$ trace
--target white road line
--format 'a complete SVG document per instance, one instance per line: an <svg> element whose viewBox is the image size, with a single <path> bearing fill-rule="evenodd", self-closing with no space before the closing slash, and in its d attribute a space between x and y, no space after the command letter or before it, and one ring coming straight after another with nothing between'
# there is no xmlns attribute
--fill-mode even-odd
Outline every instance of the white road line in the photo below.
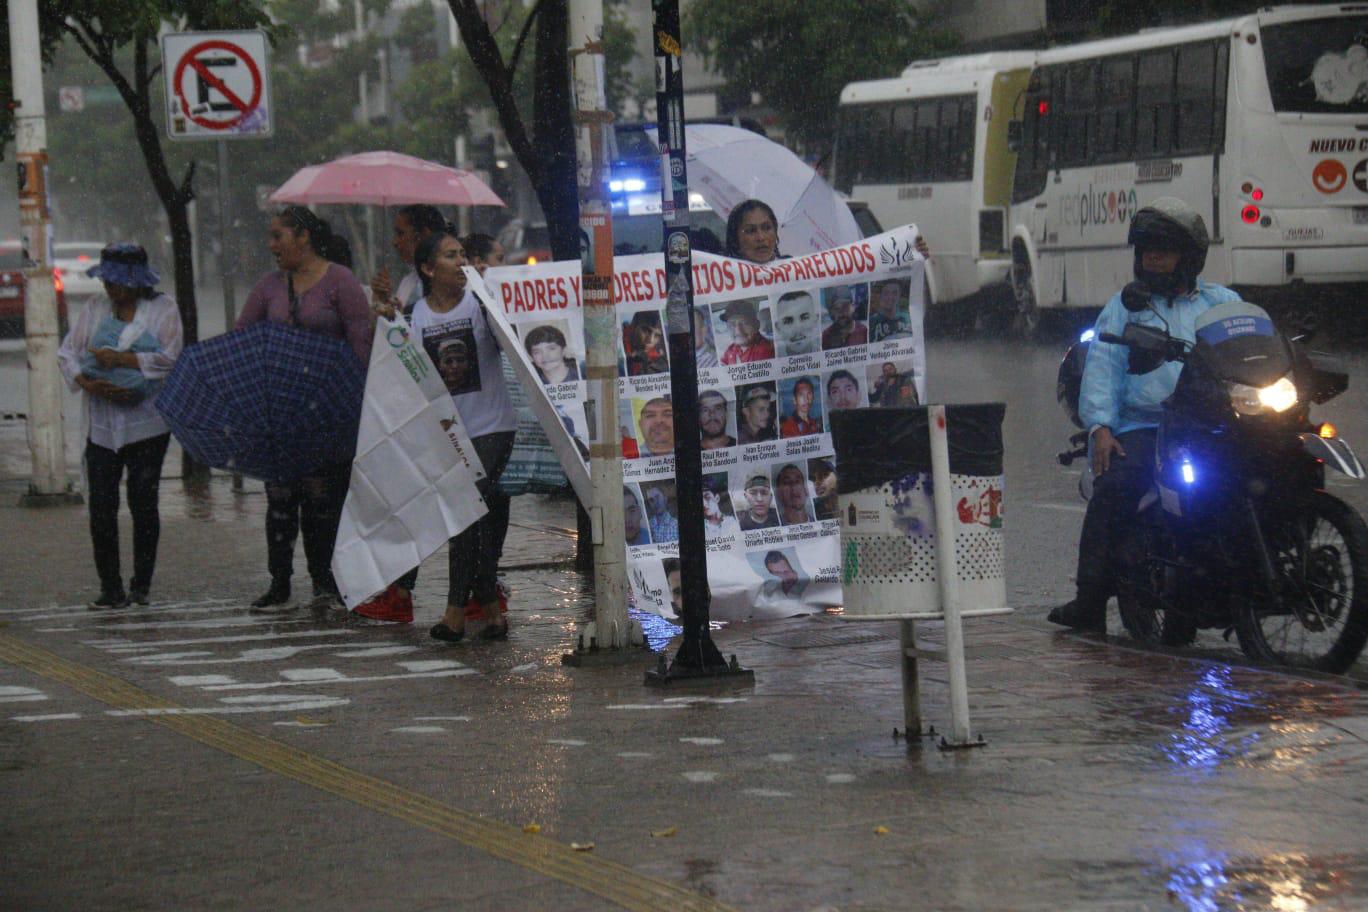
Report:
<svg viewBox="0 0 1368 912"><path fill-rule="evenodd" d="M206 629L279 625L296 625L317 622L311 617L285 620L277 616L266 616L260 617L245 616L195 621L172 621L125 623L102 625L103 629L121 631L175 629ZM76 628L39 628L39 632L52 632L72 630Z"/></svg>
<svg viewBox="0 0 1368 912"><path fill-rule="evenodd" d="M168 678L176 686L187 687L192 686L197 687L215 684L224 684L235 683L235 679L225 675L179 675Z"/></svg>
<svg viewBox="0 0 1368 912"><path fill-rule="evenodd" d="M56 713L58 714L15 716L10 717L12 721L25 723L51 721L80 719L83 716L79 713Z"/></svg>
<svg viewBox="0 0 1368 912"><path fill-rule="evenodd" d="M687 743L699 746L716 746L724 743L723 739L708 737L682 737L678 739L681 743Z"/></svg>
<svg viewBox="0 0 1368 912"><path fill-rule="evenodd" d="M215 613L219 612L245 610L247 606L237 603L232 603L206 607L197 607L189 605L183 607L155 605L113 610L94 610L82 607L76 610L64 610L43 614L35 614L22 619L26 621L52 620L79 617L98 619L144 615L151 613L162 615L172 613L178 615Z"/></svg>
<svg viewBox="0 0 1368 912"><path fill-rule="evenodd" d="M269 633L197 638L174 640L136 641L123 639L111 640L85 640L82 644L110 650L130 650L176 646L247 642L267 640L320 637L347 636L355 635L357 631L350 629L274 632Z"/></svg>
<svg viewBox="0 0 1368 912"><path fill-rule="evenodd" d="M31 702L46 700L50 698L42 691L28 687L7 685L0 687L0 703Z"/></svg>
<svg viewBox="0 0 1368 912"><path fill-rule="evenodd" d="M0 609L0 615L29 615L46 613L56 611L77 611L95 616L103 615L103 612L92 612L85 604L64 606L52 605L37 607ZM193 606L217 604L246 607L245 604L233 599L203 599L157 604L137 610L159 610L189 606Z"/></svg>
<svg viewBox="0 0 1368 912"><path fill-rule="evenodd" d="M124 659L128 664L145 665L177 665L232 664L269 662L285 660L310 650L331 650L339 648L337 643L323 643L292 646L278 646L244 650L235 657L215 655L211 653L180 653L136 655ZM349 652L333 652L334 656L349 658L377 657L418 652L418 646L382 646L361 649Z"/></svg>
<svg viewBox="0 0 1368 912"><path fill-rule="evenodd" d="M1086 505L1080 504L1065 504L1053 503L1033 502L1024 504L1024 507L1071 513L1082 514L1086 513Z"/></svg>
<svg viewBox="0 0 1368 912"><path fill-rule="evenodd" d="M212 707L178 707L125 710L108 710L105 714L116 717L144 717L149 716L241 714L275 712L294 712L335 707L347 704L349 700L334 697L309 695L296 697L293 701L267 704Z"/></svg>
<svg viewBox="0 0 1368 912"><path fill-rule="evenodd" d="M680 704L617 704L607 705L605 709L612 710L644 711L649 710L660 710L681 709L686 708L686 704Z"/></svg>
<svg viewBox="0 0 1368 912"><path fill-rule="evenodd" d="M466 667L461 663L451 660L425 660L421 661L396 662L398 666L413 672L422 672Z"/></svg>
<svg viewBox="0 0 1368 912"><path fill-rule="evenodd" d="M449 730L440 726L433 726L414 725L410 726L401 726L389 729L391 733L430 734L445 733Z"/></svg>
<svg viewBox="0 0 1368 912"><path fill-rule="evenodd" d="M478 671L471 668L458 668L426 672L376 676L344 677L328 680L291 680L257 683L241 683L207 686L202 689L209 691L250 690L272 689L291 686L329 684L354 684L417 678L430 678L477 675Z"/></svg>

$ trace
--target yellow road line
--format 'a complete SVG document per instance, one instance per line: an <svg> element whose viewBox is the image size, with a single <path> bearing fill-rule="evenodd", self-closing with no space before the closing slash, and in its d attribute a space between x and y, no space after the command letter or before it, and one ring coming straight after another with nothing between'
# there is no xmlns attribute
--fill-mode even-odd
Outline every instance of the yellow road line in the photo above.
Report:
<svg viewBox="0 0 1368 912"><path fill-rule="evenodd" d="M662 880L643 875L629 867L569 847L545 836L525 834L519 828L466 812L209 715L149 714L143 718L194 740L359 805L440 834L488 854L587 891L629 910L668 910L678 912L727 912L729 907ZM0 660L68 686L110 706L127 710L178 709L179 705L141 689L123 680L69 660L0 632Z"/></svg>

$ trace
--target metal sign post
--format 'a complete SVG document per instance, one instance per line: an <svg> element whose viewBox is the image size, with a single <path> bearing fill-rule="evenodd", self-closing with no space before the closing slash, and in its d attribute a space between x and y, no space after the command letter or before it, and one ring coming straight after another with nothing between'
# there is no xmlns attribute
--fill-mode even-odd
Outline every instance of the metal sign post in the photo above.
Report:
<svg viewBox="0 0 1368 912"><path fill-rule="evenodd" d="M662 654L660 668L647 672L646 683L665 686L673 682L724 677L753 684L753 672L738 667L734 655L729 666L710 637L709 616L711 595L708 583L702 492L702 465L694 334L690 214L683 107L682 53L678 0L653 0L658 132L661 159L662 207L667 298L665 314L669 348L679 537L678 567L665 566L670 590L681 590L675 606L683 621L683 641L673 661L667 668Z"/></svg>

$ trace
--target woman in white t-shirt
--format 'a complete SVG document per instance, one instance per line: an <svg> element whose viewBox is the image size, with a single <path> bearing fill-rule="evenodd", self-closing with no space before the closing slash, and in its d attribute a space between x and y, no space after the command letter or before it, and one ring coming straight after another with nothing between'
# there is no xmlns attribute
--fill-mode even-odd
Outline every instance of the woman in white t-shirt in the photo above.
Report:
<svg viewBox="0 0 1368 912"><path fill-rule="evenodd" d="M481 303L467 287L464 250L457 236L444 230L432 234L419 245L414 259L425 291L411 313L411 326L437 367L470 436L486 476L478 485L488 508L487 514L449 542L449 581L448 598L443 620L430 629L432 638L454 643L464 636L466 601L472 598L482 608L488 621L480 636L487 639L507 638L508 622L501 619L497 583L498 550L508 527L510 498L499 488L498 480L510 457L517 428L517 416L503 377L499 348Z"/></svg>

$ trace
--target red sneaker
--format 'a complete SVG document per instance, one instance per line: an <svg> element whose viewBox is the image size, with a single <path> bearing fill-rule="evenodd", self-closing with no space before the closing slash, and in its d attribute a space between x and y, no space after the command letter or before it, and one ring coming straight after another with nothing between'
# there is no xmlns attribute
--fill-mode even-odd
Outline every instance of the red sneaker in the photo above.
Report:
<svg viewBox="0 0 1368 912"><path fill-rule="evenodd" d="M472 598L466 604L464 610L465 616L467 620L479 620L485 617L482 607ZM500 606L501 616L507 614L508 610L508 600L506 592L501 584L498 589L498 598Z"/></svg>
<svg viewBox="0 0 1368 912"><path fill-rule="evenodd" d="M373 598L357 606L353 611L358 615L377 621L401 624L411 623L413 619L413 609L411 595L406 591L392 585Z"/></svg>

